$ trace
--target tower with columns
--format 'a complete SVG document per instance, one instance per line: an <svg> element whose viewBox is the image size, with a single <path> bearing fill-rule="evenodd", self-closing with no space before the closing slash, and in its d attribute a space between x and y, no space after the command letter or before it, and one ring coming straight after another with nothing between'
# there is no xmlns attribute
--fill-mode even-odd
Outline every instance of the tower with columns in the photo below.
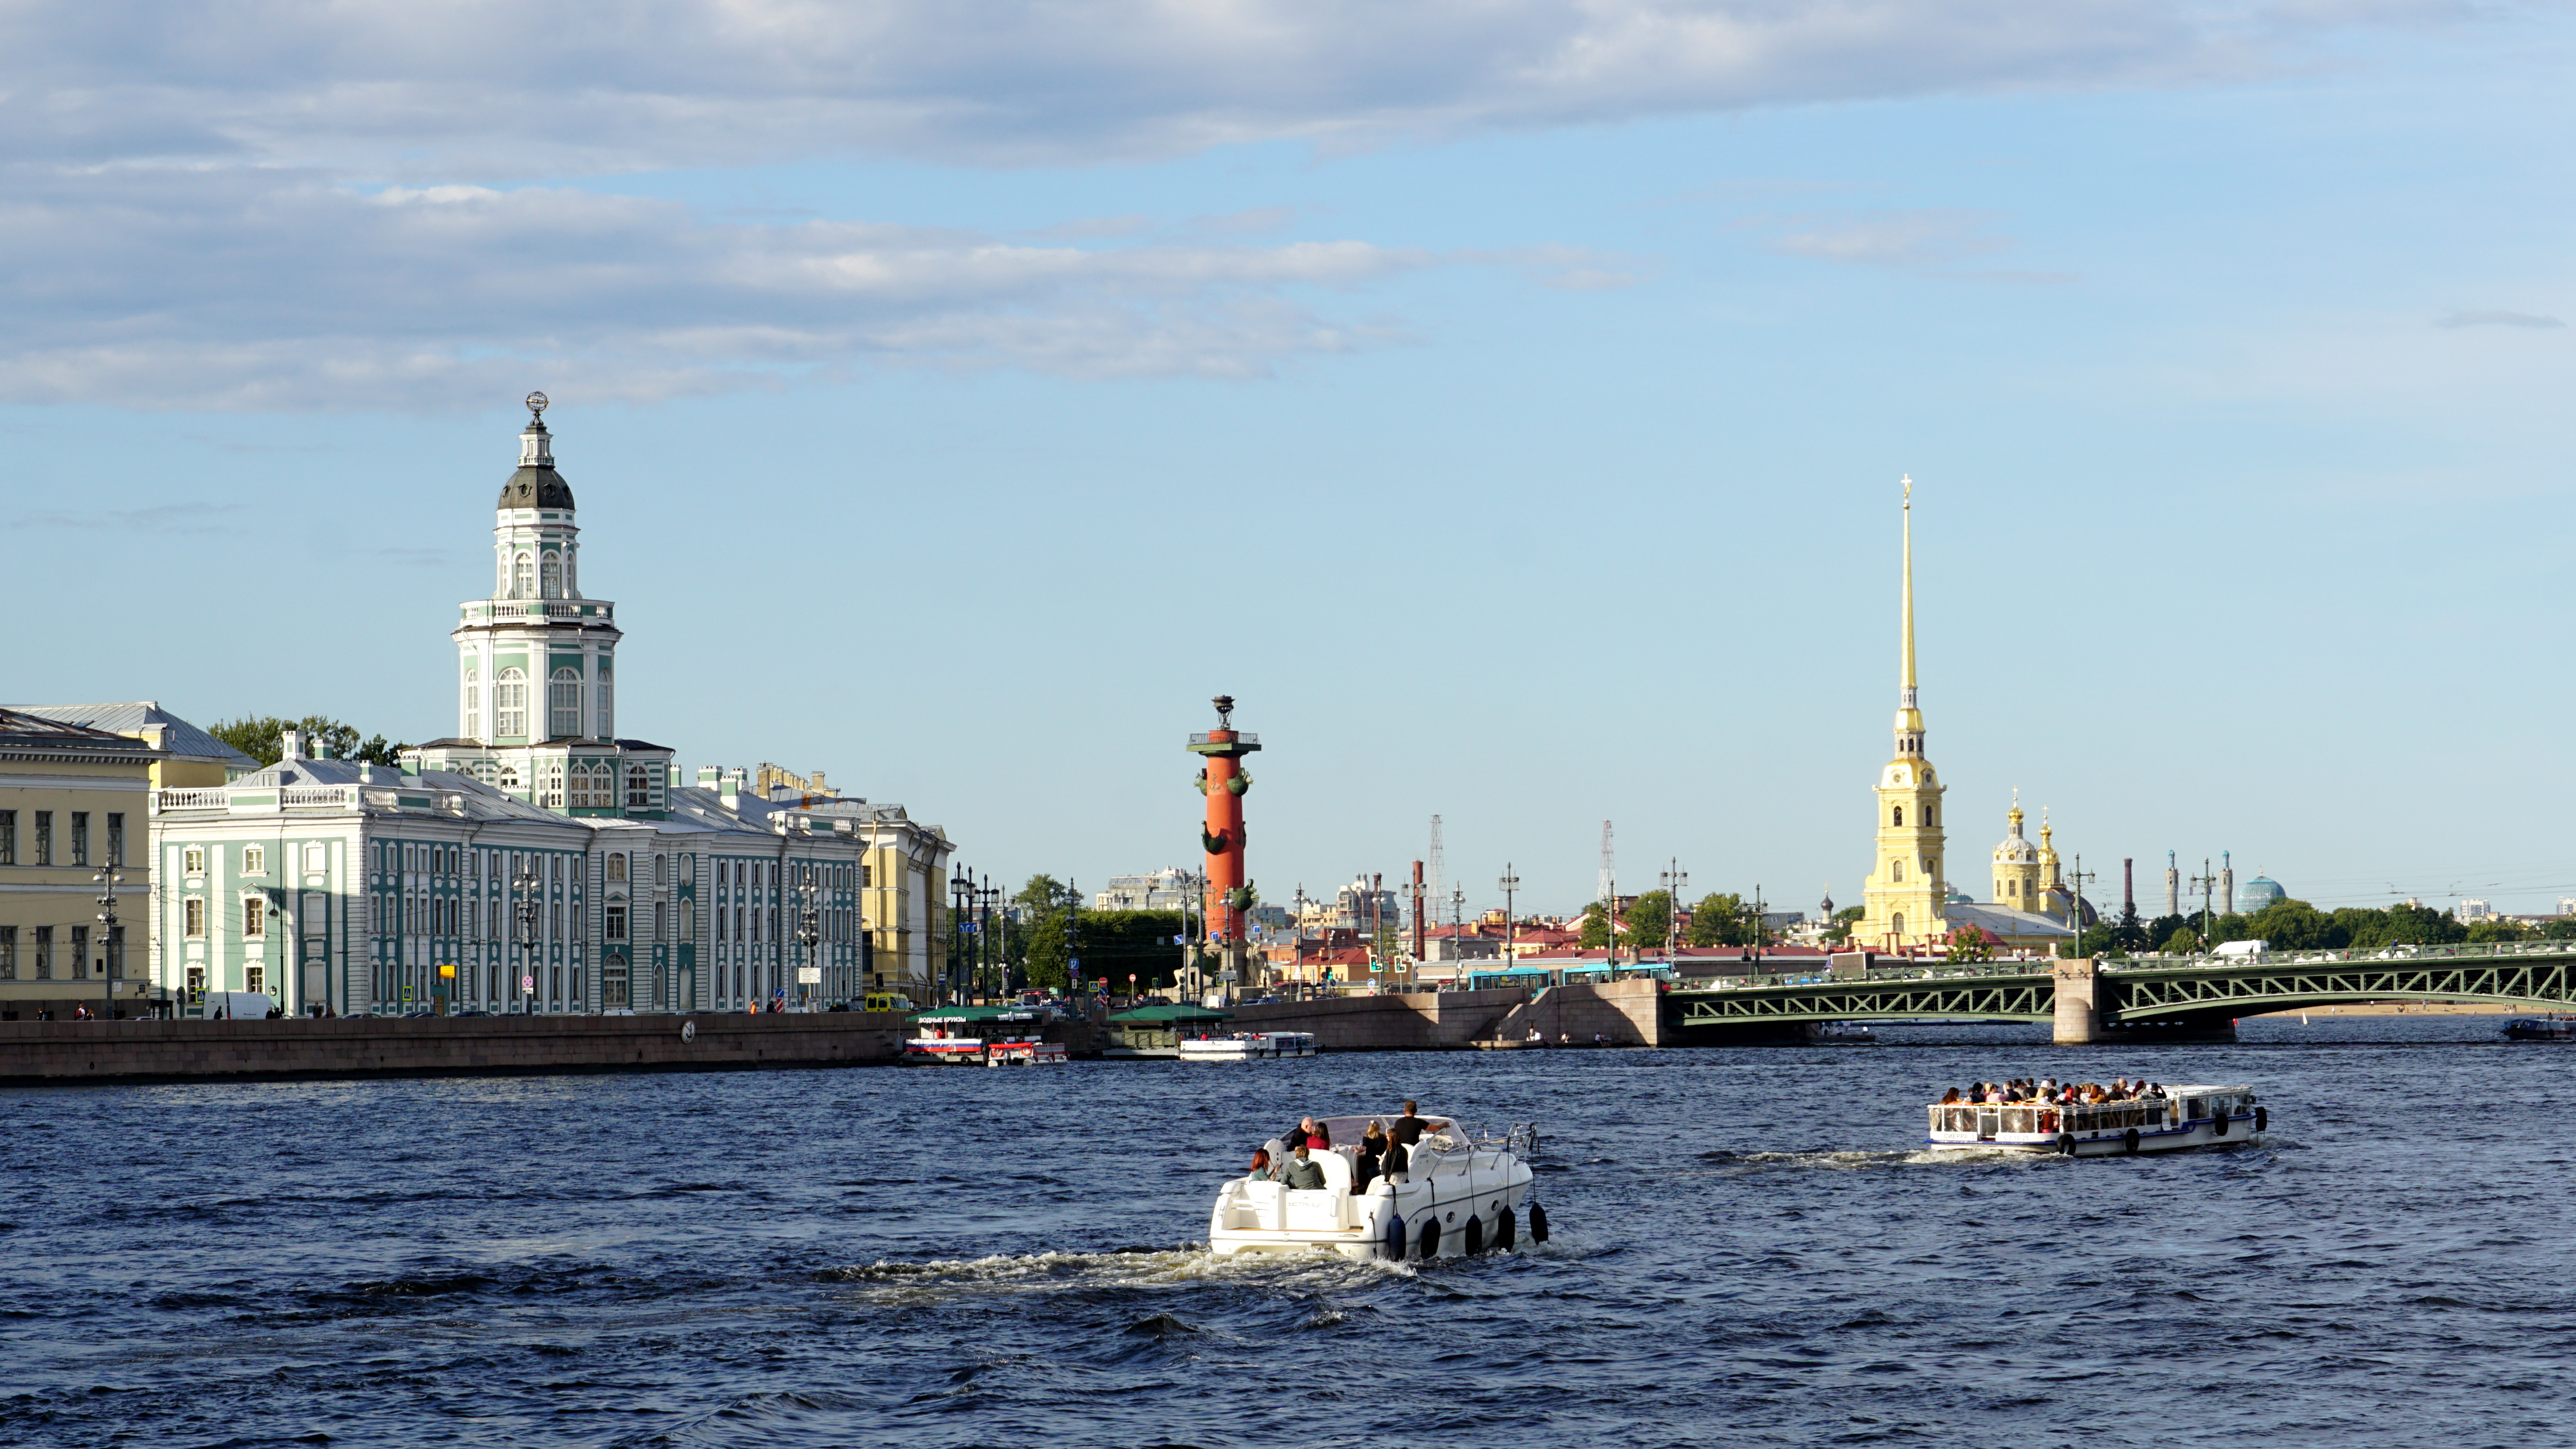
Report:
<svg viewBox="0 0 2576 1449"><path fill-rule="evenodd" d="M1261 748L1257 736L1232 727L1233 697L1221 695L1212 700L1219 716L1216 730L1191 734L1187 748L1207 761L1195 782L1206 798L1202 843L1205 856L1205 915L1207 939L1219 953L1223 967L1236 973L1234 980L1244 983L1251 956L1245 945L1245 924L1254 900L1246 872L1243 798L1253 781L1242 765L1243 758Z"/></svg>
<svg viewBox="0 0 2576 1449"><path fill-rule="evenodd" d="M1900 701L1894 724L1894 753L1877 782L1876 860L1864 886L1864 917L1852 933L1854 945L1898 952L1936 942L1946 935L1943 830L1939 821L1943 787L1925 753L1925 728L1918 697L1910 538L1910 479L1903 479L1900 674Z"/></svg>

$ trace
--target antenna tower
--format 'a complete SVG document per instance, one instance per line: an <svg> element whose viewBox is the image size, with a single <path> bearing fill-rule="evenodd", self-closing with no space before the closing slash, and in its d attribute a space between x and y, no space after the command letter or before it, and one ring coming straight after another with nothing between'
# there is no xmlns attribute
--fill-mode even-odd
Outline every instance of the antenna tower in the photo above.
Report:
<svg viewBox="0 0 2576 1449"><path fill-rule="evenodd" d="M1434 909L1436 914L1436 903L1442 895L1444 862L1441 817L1436 814L1431 817L1430 839L1426 860L1426 884L1427 898L1435 902Z"/></svg>

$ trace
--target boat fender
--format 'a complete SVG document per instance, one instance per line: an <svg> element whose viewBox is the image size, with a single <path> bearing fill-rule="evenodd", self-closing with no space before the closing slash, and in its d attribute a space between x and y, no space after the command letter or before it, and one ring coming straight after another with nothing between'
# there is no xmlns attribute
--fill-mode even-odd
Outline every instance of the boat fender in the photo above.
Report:
<svg viewBox="0 0 2576 1449"><path fill-rule="evenodd" d="M1424 1260L1432 1259L1437 1255L1440 1236L1440 1222L1435 1216L1424 1225L1419 1240L1419 1257Z"/></svg>
<svg viewBox="0 0 2576 1449"><path fill-rule="evenodd" d="M2057 1140L2057 1150L2061 1155L2071 1157L2076 1155L2076 1140L2071 1133L2061 1133Z"/></svg>
<svg viewBox="0 0 2576 1449"><path fill-rule="evenodd" d="M2255 1114L2255 1130L2259 1133L2268 1131L2268 1108L2258 1105Z"/></svg>
<svg viewBox="0 0 2576 1449"><path fill-rule="evenodd" d="M1384 1256L1399 1261L1405 1256L1405 1224L1400 1214L1390 1214L1383 1249Z"/></svg>
<svg viewBox="0 0 2576 1449"><path fill-rule="evenodd" d="M1511 1251L1516 1245L1516 1225L1514 1215L1507 1206L1498 1211L1496 1223L1495 1246L1498 1251Z"/></svg>
<svg viewBox="0 0 2576 1449"><path fill-rule="evenodd" d="M1480 1255L1484 1249L1482 1222L1481 1218L1471 1214L1465 1227L1463 1252L1468 1256Z"/></svg>
<svg viewBox="0 0 2576 1449"><path fill-rule="evenodd" d="M2140 1135L2137 1129L2131 1128L2126 1131L2123 1138L2124 1152L2128 1155L2137 1155L2140 1150Z"/></svg>
<svg viewBox="0 0 2576 1449"><path fill-rule="evenodd" d="M1530 1230L1534 1243L1545 1244L1549 1239L1549 1228L1547 1215L1542 1205L1533 1202L1529 1214Z"/></svg>

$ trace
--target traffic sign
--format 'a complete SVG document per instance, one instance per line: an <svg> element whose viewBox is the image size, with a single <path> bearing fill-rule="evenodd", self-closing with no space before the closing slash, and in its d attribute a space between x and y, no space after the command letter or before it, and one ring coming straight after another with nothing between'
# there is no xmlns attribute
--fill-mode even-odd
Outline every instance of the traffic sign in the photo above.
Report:
<svg viewBox="0 0 2576 1449"><path fill-rule="evenodd" d="M534 984L533 975L523 975L521 979L521 988L523 992L533 992Z"/></svg>

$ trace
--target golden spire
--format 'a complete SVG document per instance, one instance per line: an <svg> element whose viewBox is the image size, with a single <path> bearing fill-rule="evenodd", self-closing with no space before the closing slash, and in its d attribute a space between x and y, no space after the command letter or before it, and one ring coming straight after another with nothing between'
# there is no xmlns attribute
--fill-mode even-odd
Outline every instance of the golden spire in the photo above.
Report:
<svg viewBox="0 0 2576 1449"><path fill-rule="evenodd" d="M1902 708L1915 708L1914 692L1917 686L1912 589L1910 531L1910 474L1901 479L1903 490L1903 542L1901 674Z"/></svg>

